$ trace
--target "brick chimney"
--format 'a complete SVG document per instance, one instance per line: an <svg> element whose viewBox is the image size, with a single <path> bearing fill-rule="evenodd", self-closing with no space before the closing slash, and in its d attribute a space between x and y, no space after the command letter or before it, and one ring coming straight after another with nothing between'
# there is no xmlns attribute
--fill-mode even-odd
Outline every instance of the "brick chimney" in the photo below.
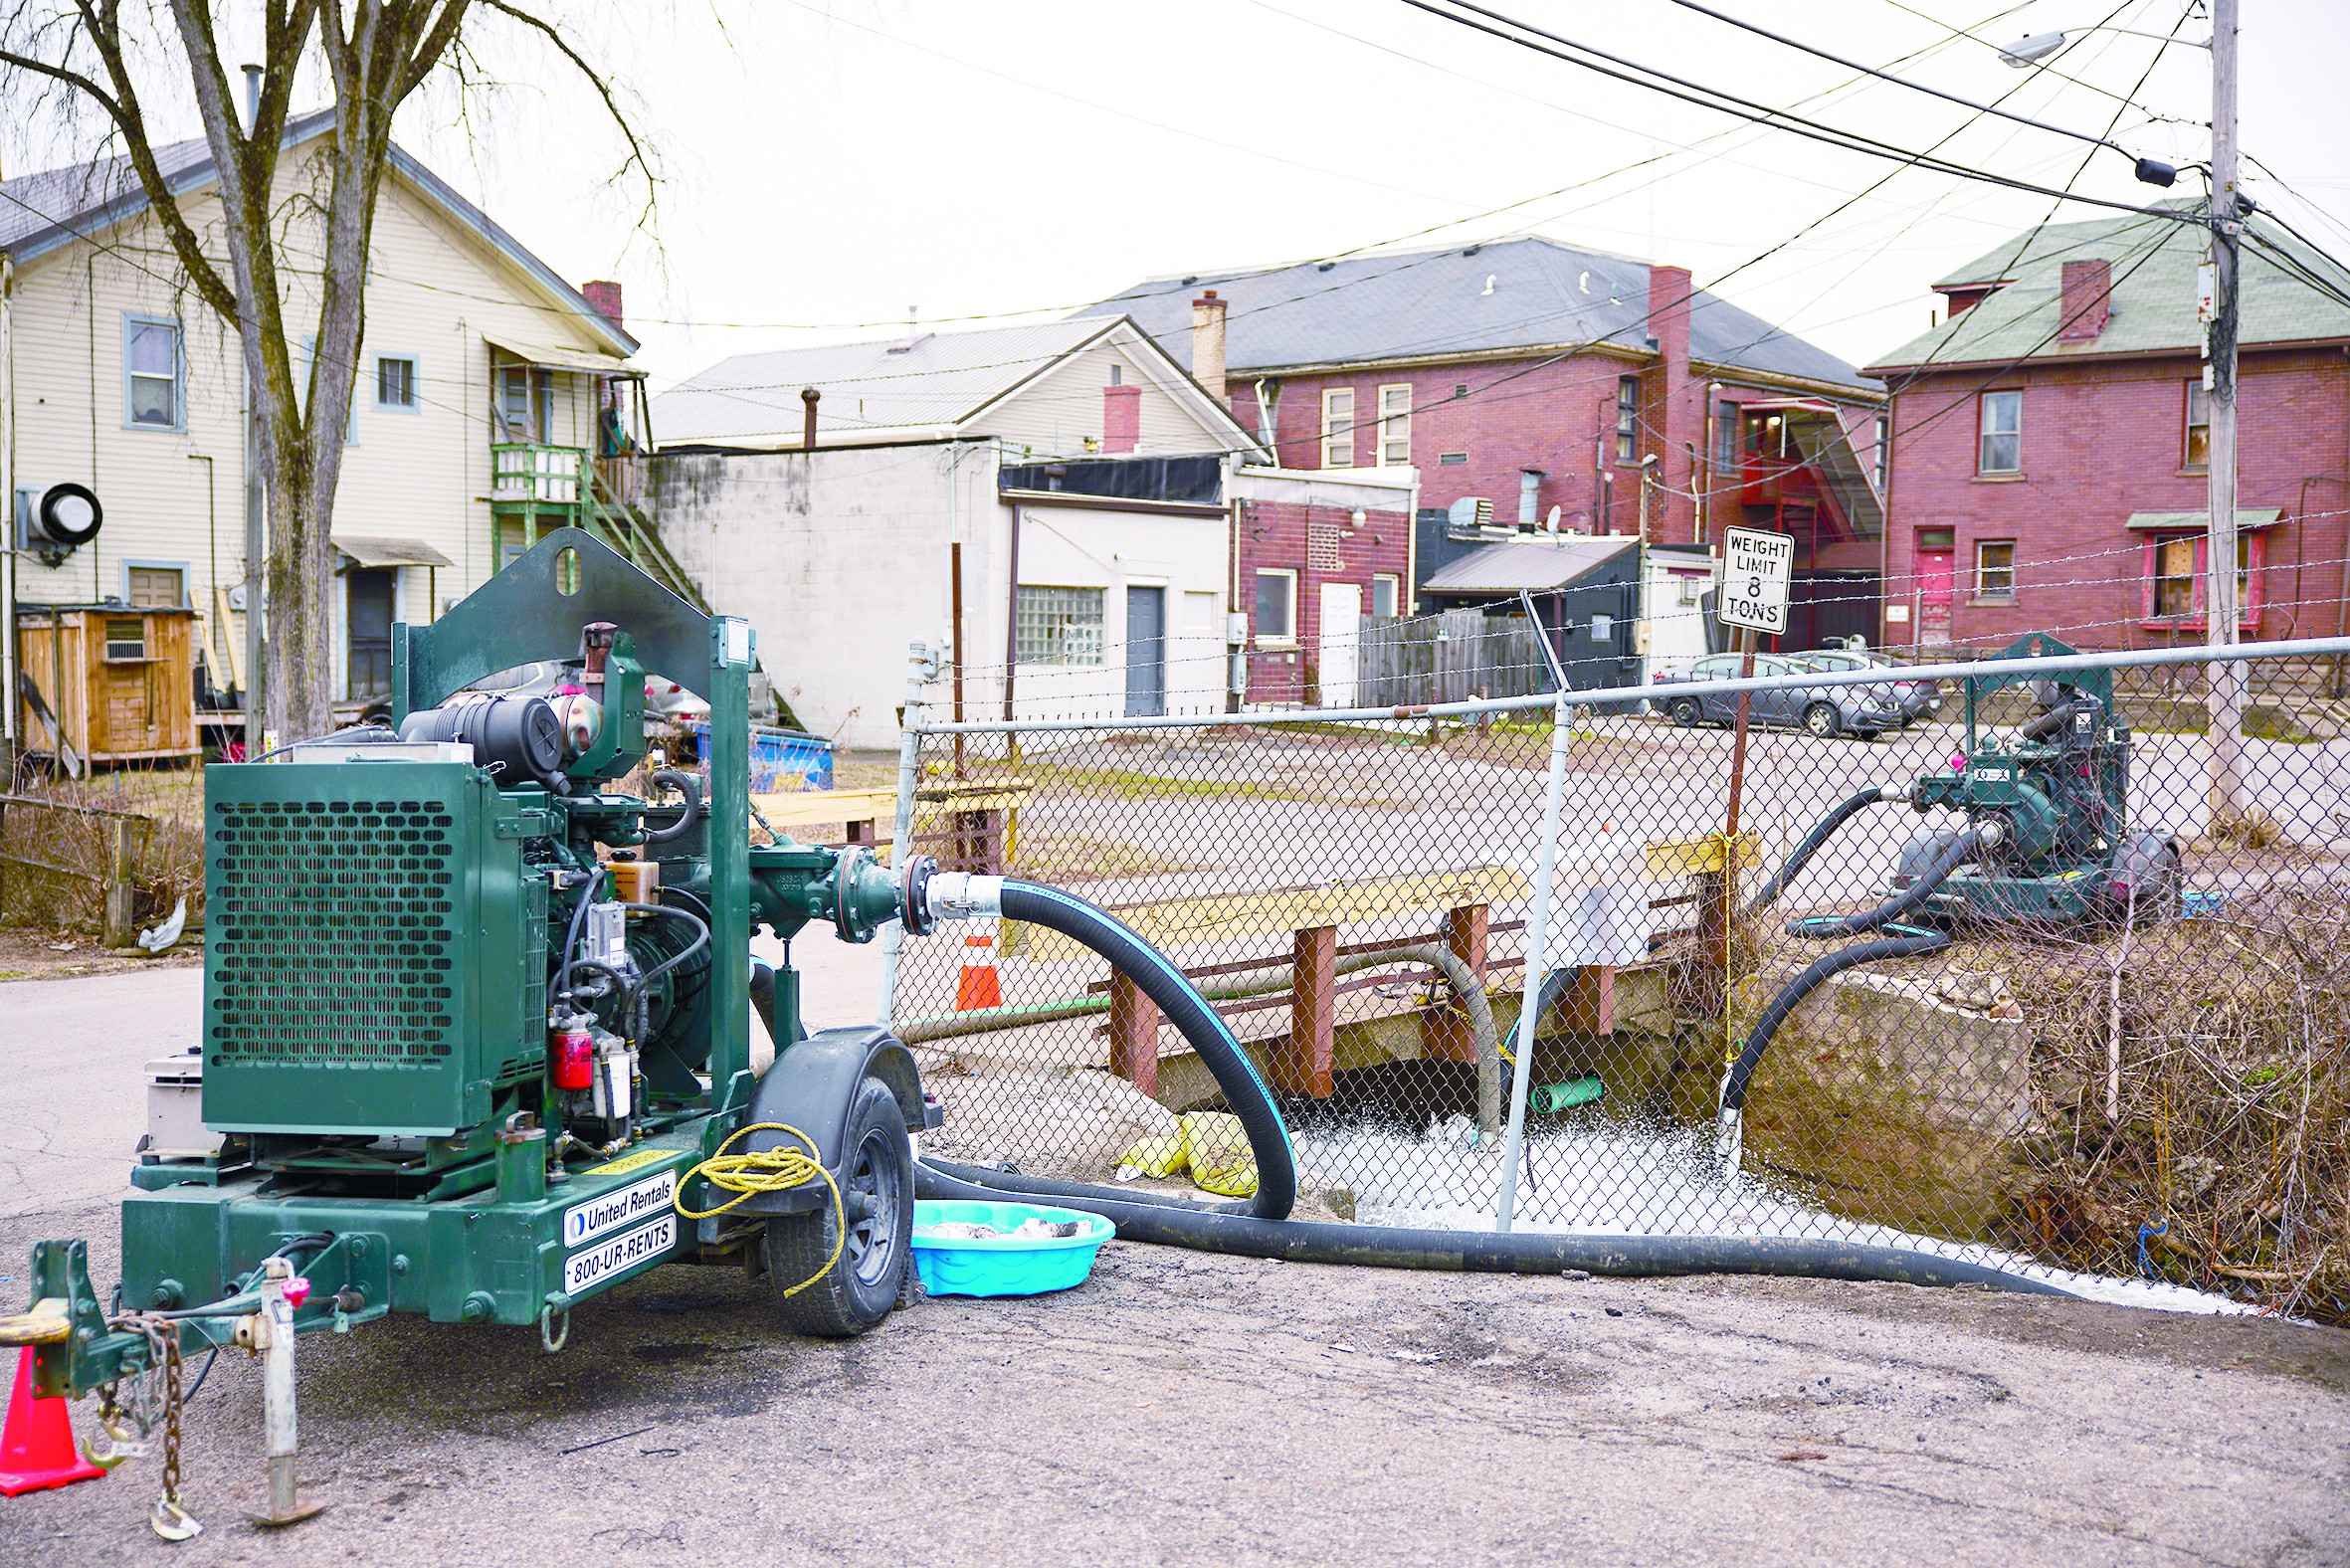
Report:
<svg viewBox="0 0 2350 1568"><path fill-rule="evenodd" d="M1103 402L1102 450L1109 454L1129 454L1137 448L1139 438L1141 388L1135 385L1113 384L1102 388Z"/></svg>
<svg viewBox="0 0 2350 1568"><path fill-rule="evenodd" d="M2061 273L2061 295L2058 339L2062 342L2091 342L2101 335L2110 317L2110 263L2105 259L2065 260Z"/></svg>
<svg viewBox="0 0 2350 1568"><path fill-rule="evenodd" d="M1192 372L1195 379L1218 401L1229 405L1226 376L1228 302L1219 296L1215 290L1208 290L1192 302Z"/></svg>
<svg viewBox="0 0 2350 1568"><path fill-rule="evenodd" d="M624 327L622 284L614 281L590 281L581 286L581 294L590 304L616 328Z"/></svg>
<svg viewBox="0 0 2350 1568"><path fill-rule="evenodd" d="M1704 384L1690 369L1692 279L1687 268L1654 265L1649 269L1648 331L1659 364L1644 380L1645 399L1660 457L1656 475L1662 490L1652 497L1650 536L1664 542L1684 542L1699 537L1695 515L1695 467L1690 453L1702 443Z"/></svg>

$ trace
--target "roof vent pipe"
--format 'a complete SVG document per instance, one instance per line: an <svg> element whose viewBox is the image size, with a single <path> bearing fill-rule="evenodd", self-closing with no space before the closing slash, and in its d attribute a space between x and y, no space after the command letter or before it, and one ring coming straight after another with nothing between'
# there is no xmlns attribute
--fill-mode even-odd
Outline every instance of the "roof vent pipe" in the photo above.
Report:
<svg viewBox="0 0 2350 1568"><path fill-rule="evenodd" d="M800 394L804 407L803 438L802 446L804 451L814 451L818 443L818 407L822 393L814 387L804 387Z"/></svg>
<svg viewBox="0 0 2350 1568"><path fill-rule="evenodd" d="M264 67L256 62L242 65L246 86L246 127L249 134L257 126L264 71Z"/></svg>
<svg viewBox="0 0 2350 1568"><path fill-rule="evenodd" d="M1521 471L1517 524L1520 529L1529 530L1536 528L1539 516L1538 501L1541 481L1546 477L1545 471L1528 468Z"/></svg>

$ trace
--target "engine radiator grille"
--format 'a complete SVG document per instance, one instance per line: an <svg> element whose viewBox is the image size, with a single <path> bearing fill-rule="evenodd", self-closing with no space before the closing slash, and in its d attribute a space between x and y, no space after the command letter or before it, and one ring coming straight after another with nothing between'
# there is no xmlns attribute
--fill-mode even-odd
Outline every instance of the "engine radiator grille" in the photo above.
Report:
<svg viewBox="0 0 2350 1568"><path fill-rule="evenodd" d="M364 1061L384 1067L429 1067L450 1056L459 1022L453 976L458 938L454 821L446 801L436 799L269 799L214 802L209 828L217 995L210 1030L214 1053L248 1059Z"/></svg>

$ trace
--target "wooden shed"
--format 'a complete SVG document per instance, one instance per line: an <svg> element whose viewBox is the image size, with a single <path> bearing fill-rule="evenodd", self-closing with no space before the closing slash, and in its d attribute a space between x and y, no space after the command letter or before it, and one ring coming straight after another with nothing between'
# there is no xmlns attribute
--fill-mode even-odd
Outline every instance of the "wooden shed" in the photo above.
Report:
<svg viewBox="0 0 2350 1568"><path fill-rule="evenodd" d="M82 775L97 767L133 761L193 759L201 755L192 700L196 612L186 608L141 608L104 604L77 606L19 605L16 623L18 658L25 682L17 694L19 733L27 750L50 752L65 771Z"/></svg>

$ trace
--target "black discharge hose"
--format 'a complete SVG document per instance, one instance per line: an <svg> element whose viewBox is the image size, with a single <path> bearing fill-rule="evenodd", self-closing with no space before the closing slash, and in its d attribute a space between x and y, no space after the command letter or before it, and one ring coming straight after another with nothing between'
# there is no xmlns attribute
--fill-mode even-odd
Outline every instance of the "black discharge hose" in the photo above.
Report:
<svg viewBox="0 0 2350 1568"><path fill-rule="evenodd" d="M1874 938L1827 953L1812 962L1773 998L1750 1034L1725 1079L1720 1101L1724 1113L1741 1112L1748 1085L1776 1032L1798 1005L1823 983L1838 974L1866 963L1924 955L1950 945L1950 937L1946 933L1893 924L1889 929L1902 934Z"/></svg>
<svg viewBox="0 0 2350 1568"><path fill-rule="evenodd" d="M1907 792L1898 785L1876 786L1858 792L1839 803L1815 825L1741 912L1741 918L1751 918L1771 906L1829 839L1853 817L1868 806L1905 798Z"/></svg>
<svg viewBox="0 0 2350 1568"><path fill-rule="evenodd" d="M643 830L643 843L649 846L661 844L681 838L701 820L704 813L701 781L698 776L678 770L663 768L649 775L656 784L667 784L679 791L685 799L678 820L669 827L660 829L647 828Z"/></svg>
<svg viewBox="0 0 2350 1568"><path fill-rule="evenodd" d="M1123 1239L1234 1256L1361 1267L1540 1275L1576 1271L1621 1277L1728 1274L1892 1281L1923 1285L1977 1285L2024 1293L2069 1295L2055 1285L1973 1263L1921 1252L1809 1239L1492 1233L1264 1219L1131 1193L1105 1199L1095 1187L977 1171L925 1159L916 1168L916 1191L922 1198L991 1201L1010 1193L1050 1196L1063 1206L1108 1218Z"/></svg>
<svg viewBox="0 0 2350 1568"><path fill-rule="evenodd" d="M1109 960L1116 970L1128 976L1178 1031L1210 1071L1247 1135L1257 1167L1258 1186L1244 1213L1263 1221L1285 1220L1296 1199L1295 1155L1271 1090L1220 1015L1176 965L1109 912L1057 888L1013 879L1002 879L999 892L1001 916L1039 925L1075 939ZM1121 1196L1111 1189L1072 1185L1069 1194ZM973 878L972 885L990 883L991 879Z"/></svg>
<svg viewBox="0 0 2350 1568"><path fill-rule="evenodd" d="M1043 1197L1109 1219L1126 1239L1236 1256L1364 1267L1528 1274L1588 1274L1638 1277L1717 1273L1983 1286L2027 1293L2068 1295L2054 1285L1977 1264L1907 1250L1807 1239L1490 1233L1293 1221L1295 1159L1270 1090L1221 1018L1175 965L1109 913L1059 889L1005 879L999 911L968 904L956 912L996 912L1062 932L1111 959L1177 1027L1208 1067L1248 1133L1259 1168L1259 1190L1249 1213L1153 1194L969 1167L925 1157L916 1166L916 1192L922 1198L991 1201L1008 1194ZM1537 1019L1559 993L1547 984L1534 1010Z"/></svg>
<svg viewBox="0 0 2350 1568"><path fill-rule="evenodd" d="M1808 916L1790 920L1785 927L1790 935L1814 939L1825 939L1861 933L1888 925L1921 906L1962 864L1995 845L2001 835L1996 824L1985 824L1958 836L1915 880L1910 886L1890 899L1866 911L1845 916Z"/></svg>

